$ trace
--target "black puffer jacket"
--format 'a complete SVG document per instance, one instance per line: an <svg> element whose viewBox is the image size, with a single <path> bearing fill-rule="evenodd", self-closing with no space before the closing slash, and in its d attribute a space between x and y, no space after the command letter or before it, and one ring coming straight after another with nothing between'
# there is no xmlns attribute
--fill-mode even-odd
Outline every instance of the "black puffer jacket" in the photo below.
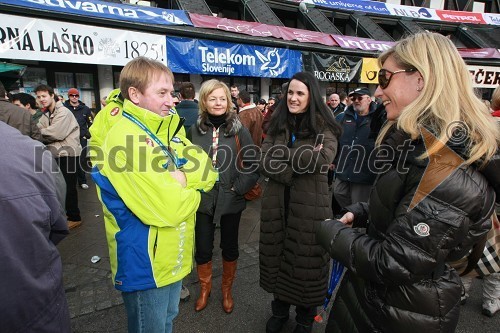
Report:
<svg viewBox="0 0 500 333"><path fill-rule="evenodd" d="M267 136L262 145L261 172L269 179L262 201L260 237L260 285L266 291L274 294L276 298L294 305L310 307L322 304L326 295L329 257L325 250L317 243L315 231L323 220L331 217L331 213L326 171L336 152L337 146L337 137L329 130L324 130L323 149L319 151L313 151L313 147L316 143L314 137L304 138L297 138L292 148L287 148L289 133L284 133L275 137ZM289 198L286 194L286 187L289 187Z"/></svg>
<svg viewBox="0 0 500 333"><path fill-rule="evenodd" d="M396 152L390 168L377 179L368 203L358 203L347 208L355 214L355 223L369 220L367 230L348 227L337 221L324 221L317 234L320 242L332 256L349 269L333 306L334 316L327 328L326 332L397 332L414 333L453 332L458 322L461 288L461 282L456 272L444 263L462 257L491 227L490 217L494 206L495 195L484 176L473 167L462 166L455 170L450 160L459 156L452 152L440 151L433 168L429 167L423 179L428 161L417 159L425 149L423 141L413 141L403 151L400 146L409 138L401 132L393 132L386 141ZM415 207L411 208L412 199L418 199ZM451 147L455 151L461 152L461 147ZM439 185L433 190L432 183Z"/></svg>

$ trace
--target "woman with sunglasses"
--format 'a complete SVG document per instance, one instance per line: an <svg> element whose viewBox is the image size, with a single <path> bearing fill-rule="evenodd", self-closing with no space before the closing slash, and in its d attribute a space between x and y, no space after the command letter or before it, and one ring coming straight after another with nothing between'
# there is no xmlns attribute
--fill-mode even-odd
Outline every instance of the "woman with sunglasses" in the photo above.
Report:
<svg viewBox="0 0 500 333"><path fill-rule="evenodd" d="M387 113L387 119L376 140L381 158L377 166L379 174L368 202L351 205L341 219L324 221L317 233L320 242L333 258L341 262L347 269L333 306L325 332L454 332L458 321L461 291L461 283L458 274L446 264L467 254L471 247L486 234L491 225L490 218L494 208L495 194L499 184L497 151L500 140L499 130L483 103L475 96L470 75L456 48L448 38L434 33L419 33L402 40L379 57L379 85L374 96L381 98ZM352 223L367 229L351 228Z"/></svg>

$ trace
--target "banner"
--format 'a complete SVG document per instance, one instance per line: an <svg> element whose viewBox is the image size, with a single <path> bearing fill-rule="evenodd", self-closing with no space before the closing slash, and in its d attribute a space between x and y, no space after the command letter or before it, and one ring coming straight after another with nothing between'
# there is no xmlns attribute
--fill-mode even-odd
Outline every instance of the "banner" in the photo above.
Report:
<svg viewBox="0 0 500 333"><path fill-rule="evenodd" d="M345 48L354 48L363 50L374 51L381 51L381 52L390 48L395 44L395 42L383 41L376 41L371 39L365 38L356 37L340 35L331 35L333 39L337 42L340 47Z"/></svg>
<svg viewBox="0 0 500 333"><path fill-rule="evenodd" d="M329 34L314 31L263 24L262 23L242 21L190 13L189 16L194 26L198 28L208 28L222 30L237 33L260 37L270 37L288 40L294 40L307 43L316 43L331 46L336 46L337 44Z"/></svg>
<svg viewBox="0 0 500 333"><path fill-rule="evenodd" d="M124 65L134 58L144 56L164 62L166 46L165 36L114 29L104 28L40 19L29 18L18 16L0 14L0 58L77 63L111 65Z"/></svg>
<svg viewBox="0 0 500 333"><path fill-rule="evenodd" d="M33 9L38 9L47 11L73 14L83 16L104 18L121 21L127 21L141 23L165 25L192 25L185 11L179 10L170 10L161 8L138 6L95 0L89 1L67 0L0 0L0 4L6 4Z"/></svg>
<svg viewBox="0 0 500 333"><path fill-rule="evenodd" d="M297 72L302 71L302 66L301 55L299 51L277 48L256 46L187 38L173 37L167 36L167 62L170 69L175 73L184 73L214 75L243 76L268 77L275 78L290 78Z"/></svg>
<svg viewBox="0 0 500 333"><path fill-rule="evenodd" d="M359 82L360 72L362 64L362 57L351 57L319 53L309 52L302 52L302 56L304 65L304 70L313 73L319 81L328 82Z"/></svg>
<svg viewBox="0 0 500 333"><path fill-rule="evenodd" d="M488 13L482 13L484 21L488 24L495 25L500 25L500 14Z"/></svg>
<svg viewBox="0 0 500 333"><path fill-rule="evenodd" d="M440 20L447 21L465 23L486 24L483 18L482 13L477 13L460 11L440 10L436 10L437 15L442 19Z"/></svg>
<svg viewBox="0 0 500 333"><path fill-rule="evenodd" d="M384 3L379 2L375 1L357 0L308 0L313 3L317 6L330 8L335 9L360 11L365 12L377 14L390 14L386 7ZM296 2L302 2L302 0L290 0Z"/></svg>
<svg viewBox="0 0 500 333"><path fill-rule="evenodd" d="M468 68L471 74L473 81L473 87L478 88L488 88L495 89L500 83L500 67L477 66L467 65Z"/></svg>
<svg viewBox="0 0 500 333"><path fill-rule="evenodd" d="M391 15L398 16L415 18L420 19L435 20L439 21L441 19L437 14L435 9L422 7L407 6L403 5L398 5L386 3L386 6L389 11Z"/></svg>
<svg viewBox="0 0 500 333"><path fill-rule="evenodd" d="M482 13L476 13L465 11L461 11L441 10L429 8L414 6L397 5L375 1L361 0L309 0L309 2L319 7L350 11L358 11L376 14L390 15L440 21L457 22L465 23L484 24L500 25L500 14ZM288 0L288 2L300 3L304 0Z"/></svg>
<svg viewBox="0 0 500 333"><path fill-rule="evenodd" d="M492 48L476 49L469 49L459 48L458 51L461 57L464 58L481 58L486 59L493 58L500 59L500 52L496 49Z"/></svg>
<svg viewBox="0 0 500 333"><path fill-rule="evenodd" d="M378 60L375 58L363 58L362 61L362 68L360 76L360 81L358 81L362 83L373 84L377 84L378 86L378 70L379 72Z"/></svg>

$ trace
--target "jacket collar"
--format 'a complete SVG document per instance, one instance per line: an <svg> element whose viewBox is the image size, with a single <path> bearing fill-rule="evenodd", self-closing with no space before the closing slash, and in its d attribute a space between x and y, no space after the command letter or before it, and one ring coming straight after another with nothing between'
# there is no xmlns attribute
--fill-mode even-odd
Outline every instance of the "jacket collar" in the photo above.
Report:
<svg viewBox="0 0 500 333"><path fill-rule="evenodd" d="M366 116L373 114L377 108L377 103L376 103L372 101L369 106L369 111L367 115ZM345 113L351 115L352 117L356 113L352 105L350 105L345 109Z"/></svg>
<svg viewBox="0 0 500 333"><path fill-rule="evenodd" d="M240 113L246 110L251 109L256 107L257 106L253 103L250 104L240 108L239 111Z"/></svg>
<svg viewBox="0 0 500 333"><path fill-rule="evenodd" d="M228 111L226 114L226 119L225 123L220 127L224 129L224 136L228 137L229 136L233 136L238 133L242 126L242 125L235 111ZM206 134L209 128L214 126L210 122L208 118L208 112L203 112L198 116L197 125L198 130L202 135Z"/></svg>
<svg viewBox="0 0 500 333"><path fill-rule="evenodd" d="M140 107L136 105L129 100L125 98L123 105L123 110L131 115L143 124L152 132L156 135L161 138L167 137L169 142L182 126L180 119L176 112L172 110L172 113L164 117L162 117L155 113L146 109Z"/></svg>

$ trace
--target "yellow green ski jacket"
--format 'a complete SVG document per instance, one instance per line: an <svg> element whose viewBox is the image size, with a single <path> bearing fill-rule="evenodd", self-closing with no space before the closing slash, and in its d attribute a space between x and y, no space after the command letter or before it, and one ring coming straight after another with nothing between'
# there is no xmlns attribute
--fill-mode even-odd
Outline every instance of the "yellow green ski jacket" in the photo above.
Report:
<svg viewBox="0 0 500 333"><path fill-rule="evenodd" d="M170 115L163 117L135 105L127 99L123 103L116 89L110 96L106 107L98 113L90 130L91 136L89 147L90 157L93 165L92 177L96 184L99 198L102 203L114 285L119 291L130 292L161 287L179 281L191 271L193 264L195 214L200 201L200 191L209 191L215 183L217 176L206 153L200 148L191 144L185 137L181 119L173 110ZM168 172L180 168L186 175L187 185L184 189Z"/></svg>

